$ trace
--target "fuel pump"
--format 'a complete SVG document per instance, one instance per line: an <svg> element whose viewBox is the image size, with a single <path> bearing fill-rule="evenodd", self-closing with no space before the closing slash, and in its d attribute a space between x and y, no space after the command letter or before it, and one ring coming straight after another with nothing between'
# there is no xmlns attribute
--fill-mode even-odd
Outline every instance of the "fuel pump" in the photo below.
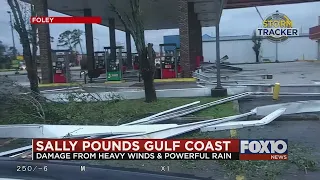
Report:
<svg viewBox="0 0 320 180"><path fill-rule="evenodd" d="M125 73L126 72L128 67L129 67L127 59L127 52L121 52L123 61L122 68L122 72Z"/></svg>
<svg viewBox="0 0 320 180"><path fill-rule="evenodd" d="M161 79L176 78L178 77L178 59L177 48L175 43L171 43L173 44L160 44L160 65ZM164 46L172 46L174 47L173 50L164 52Z"/></svg>
<svg viewBox="0 0 320 180"><path fill-rule="evenodd" d="M53 62L53 71L54 73L53 78L53 82L56 83L67 83L71 81L71 77L69 64L70 60L70 54L71 54L70 50L52 50L54 55L54 58L55 62Z"/></svg>
<svg viewBox="0 0 320 180"><path fill-rule="evenodd" d="M95 53L95 61L96 69L99 69L100 70L100 74L102 74L106 73L105 67L106 69L105 60L105 56L106 52L104 51L98 51L96 52Z"/></svg>
<svg viewBox="0 0 320 180"><path fill-rule="evenodd" d="M133 66L134 70L139 70L140 66L139 61L139 57L137 53L132 53L133 55Z"/></svg>
<svg viewBox="0 0 320 180"><path fill-rule="evenodd" d="M123 71L122 73L123 64L122 51L123 47L121 46L117 46L116 49L116 59L112 58L111 54L107 57L106 58L106 80L109 81L121 81L122 79ZM109 50L110 49L111 51L111 47L104 47L105 51Z"/></svg>
<svg viewBox="0 0 320 180"><path fill-rule="evenodd" d="M105 69L105 52L103 51L97 51L96 53L95 51L96 68L99 69Z"/></svg>

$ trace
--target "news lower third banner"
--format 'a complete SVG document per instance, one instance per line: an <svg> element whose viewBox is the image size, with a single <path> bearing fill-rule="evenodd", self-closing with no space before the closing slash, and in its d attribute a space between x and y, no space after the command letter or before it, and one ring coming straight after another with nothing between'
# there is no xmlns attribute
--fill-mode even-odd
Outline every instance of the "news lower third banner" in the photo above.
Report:
<svg viewBox="0 0 320 180"><path fill-rule="evenodd" d="M139 152L138 153L122 152L114 153L92 152L74 152L70 153L60 152L33 152L33 160L239 160L239 153L235 153L219 152L218 153L212 152L192 152L188 153L184 152L164 153L166 152L153 153L147 152L143 153Z"/></svg>
<svg viewBox="0 0 320 180"><path fill-rule="evenodd" d="M32 160L288 160L288 140L284 139L198 139L141 139L33 139L32 144Z"/></svg>

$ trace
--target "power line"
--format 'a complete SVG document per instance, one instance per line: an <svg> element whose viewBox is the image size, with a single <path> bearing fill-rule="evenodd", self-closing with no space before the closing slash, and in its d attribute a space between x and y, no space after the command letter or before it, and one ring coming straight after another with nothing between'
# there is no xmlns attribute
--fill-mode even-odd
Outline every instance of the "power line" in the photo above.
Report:
<svg viewBox="0 0 320 180"><path fill-rule="evenodd" d="M262 21L264 20L260 12L256 6L255 7L255 8L260 17Z"/></svg>

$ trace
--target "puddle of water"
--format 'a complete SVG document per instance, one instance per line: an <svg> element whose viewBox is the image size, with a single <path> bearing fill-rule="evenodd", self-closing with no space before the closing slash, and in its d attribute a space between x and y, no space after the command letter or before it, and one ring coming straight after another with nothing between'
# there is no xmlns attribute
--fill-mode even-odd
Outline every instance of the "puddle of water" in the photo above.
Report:
<svg viewBox="0 0 320 180"><path fill-rule="evenodd" d="M315 84L320 85L320 81L315 80L311 81Z"/></svg>

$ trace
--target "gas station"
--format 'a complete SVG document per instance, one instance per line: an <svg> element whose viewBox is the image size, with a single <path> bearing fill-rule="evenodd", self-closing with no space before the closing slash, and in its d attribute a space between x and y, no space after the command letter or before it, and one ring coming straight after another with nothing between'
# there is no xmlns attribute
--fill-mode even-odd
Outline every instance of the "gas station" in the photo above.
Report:
<svg viewBox="0 0 320 180"><path fill-rule="evenodd" d="M52 57L53 61L52 65L53 69L53 83L70 83L71 81L71 76L69 64L70 60L71 52L70 50L52 50Z"/></svg>
<svg viewBox="0 0 320 180"><path fill-rule="evenodd" d="M222 12L223 9L229 9L250 7L311 2L315 2L317 0L227 0L164 0L158 1L140 0L141 6L140 6L143 13L142 19L145 30L172 29L179 28L180 48L176 48L171 54L167 52L160 53L160 78L173 78L177 77L188 78L192 77L192 73L203 59L202 54L202 27L216 27L216 55L217 77L220 77L220 66L219 25ZM95 1L83 0L33 0L38 16L48 16L48 9L72 16L102 16L102 25L109 26L109 34L110 46L107 50L110 50L109 60L106 64L107 80L118 80L122 78L122 61L118 61L117 55L117 51L121 50L116 45L116 38L115 29L126 32L126 56L129 68L133 65L136 70L139 64L134 60L131 50L131 36L119 19L115 13L109 10L109 1L99 0ZM95 77L101 75L103 65L101 52L95 53L93 43L93 35L92 24L85 24L85 32L87 56L87 68L89 77ZM39 27L39 36L44 37L40 46L40 50L41 58L48 60L50 65L52 61L50 53L50 34L41 30L49 29L49 24L41 24ZM131 12L129 0L111 0L118 10L123 13ZM49 76L43 76L43 83L52 83ZM224 91L218 79L216 90ZM31 0L23 0L30 4ZM158 13L159 9L163 12Z"/></svg>
<svg viewBox="0 0 320 180"><path fill-rule="evenodd" d="M318 25L310 28L309 31L309 37L312 41L313 40L317 41L318 47L318 51L317 49L318 54L317 56L317 60L320 60L320 17L318 17Z"/></svg>

